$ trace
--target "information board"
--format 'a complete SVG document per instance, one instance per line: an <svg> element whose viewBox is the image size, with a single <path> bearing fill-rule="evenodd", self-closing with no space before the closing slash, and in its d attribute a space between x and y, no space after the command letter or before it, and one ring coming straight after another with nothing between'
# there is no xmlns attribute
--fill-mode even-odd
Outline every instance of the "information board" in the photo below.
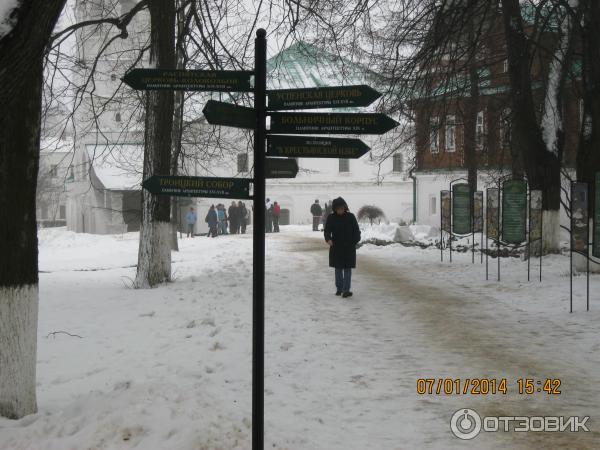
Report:
<svg viewBox="0 0 600 450"><path fill-rule="evenodd" d="M522 180L509 180L504 182L502 196L502 238L504 242L511 244L518 244L523 243L526 239L527 199L527 183Z"/></svg>
<svg viewBox="0 0 600 450"><path fill-rule="evenodd" d="M472 232L471 223L471 217L472 213L471 208L471 191L469 185L464 183L453 185L452 204L452 221L453 231L455 234L462 235L470 234Z"/></svg>
<svg viewBox="0 0 600 450"><path fill-rule="evenodd" d="M450 233L451 231L451 194L449 190L443 190L440 192L441 204L441 227L443 231Z"/></svg>
<svg viewBox="0 0 600 450"><path fill-rule="evenodd" d="M474 192L473 220L473 232L478 233L483 232L483 191Z"/></svg>
<svg viewBox="0 0 600 450"><path fill-rule="evenodd" d="M581 182L573 182L571 185L571 234L572 250L576 252L582 253L587 255L588 251L589 233L589 209L588 184Z"/></svg>
<svg viewBox="0 0 600 450"><path fill-rule="evenodd" d="M486 231L488 238L495 240L499 240L499 192L500 192L498 188L488 188L486 195Z"/></svg>
<svg viewBox="0 0 600 450"><path fill-rule="evenodd" d="M530 201L529 222L530 238L530 242L533 242L542 239L542 190L531 190L530 193Z"/></svg>

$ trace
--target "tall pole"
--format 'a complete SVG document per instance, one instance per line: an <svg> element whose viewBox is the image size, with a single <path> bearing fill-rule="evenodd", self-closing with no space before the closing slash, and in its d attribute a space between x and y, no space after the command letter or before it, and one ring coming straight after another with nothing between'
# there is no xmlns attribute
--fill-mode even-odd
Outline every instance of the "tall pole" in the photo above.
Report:
<svg viewBox="0 0 600 450"><path fill-rule="evenodd" d="M266 32L263 28L256 31L255 48L255 75L254 106L256 114L256 122L254 136L254 213L253 236L253 348L252 387L252 450L264 450L264 331L265 303L264 299L265 285L265 199L266 192L265 177L266 76Z"/></svg>

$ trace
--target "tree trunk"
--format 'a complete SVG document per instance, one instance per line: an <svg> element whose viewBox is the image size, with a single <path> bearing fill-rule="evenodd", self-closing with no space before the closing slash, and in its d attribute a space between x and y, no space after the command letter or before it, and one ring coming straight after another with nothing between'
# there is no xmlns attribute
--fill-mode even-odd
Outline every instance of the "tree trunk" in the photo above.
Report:
<svg viewBox="0 0 600 450"><path fill-rule="evenodd" d="M170 197L153 195L142 189L142 217L137 272L135 284L138 288L150 287L171 280L171 260ZM147 95L143 178L145 179L153 175L170 175L171 146L174 106L173 91L148 91ZM151 0L148 5L151 21L151 62L156 62L156 68L171 69L175 66L175 9L174 0Z"/></svg>
<svg viewBox="0 0 600 450"><path fill-rule="evenodd" d="M583 61L582 87L583 95L583 110L582 125L580 131L580 141L577 156L577 180L590 183L592 194L590 198L594 199L594 183L595 173L600 171L600 84L600 37L600 5L597 0L582 0L583 16L584 20L582 33ZM593 214L593 201L591 211Z"/></svg>
<svg viewBox="0 0 600 450"><path fill-rule="evenodd" d="M17 13L16 24L12 31L0 40L0 210L5 214L0 223L0 320L0 416L17 419L37 411L35 384L36 374L37 321L38 309L38 258L36 216L36 189L39 160L41 113L41 94L43 79L43 52L66 0L38 0L23 3Z"/></svg>
<svg viewBox="0 0 600 450"><path fill-rule="evenodd" d="M465 165L467 169L468 177L468 181L471 191L471 198L473 194L477 189L477 160L476 156L477 136L476 129L479 105L479 79L477 67L476 56L472 54L472 59L469 66L470 94L465 103L464 122L464 149Z"/></svg>
<svg viewBox="0 0 600 450"><path fill-rule="evenodd" d="M549 218L550 222L543 225L546 237L545 248L550 252L559 252L559 227L555 226L560 209L561 183L560 169L561 165L558 155L547 151L540 126L537 121L532 92L532 84L530 71L531 55L521 15L519 0L504 0L502 4L503 18L507 47L507 53L509 64L510 92L513 114L512 144L522 156L525 171L531 189L540 189L543 193L543 199L544 219Z"/></svg>

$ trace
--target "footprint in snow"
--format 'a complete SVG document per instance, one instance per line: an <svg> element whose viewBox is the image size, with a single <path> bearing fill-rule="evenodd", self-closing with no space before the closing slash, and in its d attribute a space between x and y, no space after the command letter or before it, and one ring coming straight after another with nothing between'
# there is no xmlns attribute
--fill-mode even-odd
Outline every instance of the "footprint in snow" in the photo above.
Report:
<svg viewBox="0 0 600 450"><path fill-rule="evenodd" d="M281 344L280 349L283 351L287 351L293 347L293 343L289 342L288 342Z"/></svg>

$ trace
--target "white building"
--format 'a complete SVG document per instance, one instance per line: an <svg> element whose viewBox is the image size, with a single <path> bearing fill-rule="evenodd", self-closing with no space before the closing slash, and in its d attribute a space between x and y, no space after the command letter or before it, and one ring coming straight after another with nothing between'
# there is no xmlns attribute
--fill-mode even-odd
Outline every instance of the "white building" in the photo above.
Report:
<svg viewBox="0 0 600 450"><path fill-rule="evenodd" d="M111 233L131 231L139 229L141 176L143 155L143 129L138 100L129 89L122 89L118 96L112 97L130 61L122 54L112 61L110 51L97 64L95 102L107 101L101 117L92 117L90 99L84 99L76 117L75 152L73 159L73 182L68 184L67 225L70 230L93 233ZM341 195L346 199L353 212L368 204L380 206L390 221L411 221L413 216L413 185L407 171L412 164L412 150L393 149L399 140L393 131L382 137L362 136L373 151L357 160L319 159L298 159L300 171L296 179L267 180L267 197L280 203L282 208L282 223L305 224L311 222L310 206L317 198L323 203ZM198 120L198 108L190 107L189 122L193 123L183 142L186 158L179 173L185 175L251 178L252 174L251 133L233 128L214 127ZM367 69L305 43L296 43L268 60L268 89L279 89L366 84L377 88L377 76ZM81 32L78 36L78 56L83 68L79 75L82 79L89 74L90 58L95 54L102 38L86 36ZM197 206L199 219L198 233L207 231L202 220L210 204L231 202L215 199L179 199L180 216L184 216L190 204ZM76 0L75 16L94 16L89 3ZM205 101L211 98L227 101L227 94L196 94L193 101ZM147 31L146 15L136 19L135 30L142 35ZM131 6L131 2L123 2L123 8ZM360 112L345 108L344 112ZM390 155L386 160L381 155Z"/></svg>

